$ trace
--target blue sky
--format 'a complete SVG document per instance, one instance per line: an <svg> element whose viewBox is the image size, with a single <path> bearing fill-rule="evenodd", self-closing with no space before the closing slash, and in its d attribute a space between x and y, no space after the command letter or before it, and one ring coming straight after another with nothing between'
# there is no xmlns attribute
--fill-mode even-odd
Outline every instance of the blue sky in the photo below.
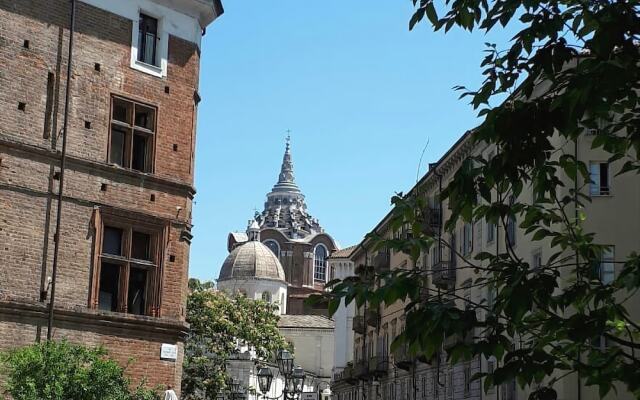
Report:
<svg viewBox="0 0 640 400"><path fill-rule="evenodd" d="M477 124L476 113L451 87L460 84L475 88L482 82L479 66L485 41L504 43L510 38L502 31L488 36L481 32L470 33L455 29L446 34L434 33L426 23L409 33L408 22L412 12L412 2L383 0L310 2L297 0L259 1L227 1L224 15L210 26L203 40L200 89L203 100L199 107L196 159L196 195L193 218L194 236L191 253L190 276L205 279L217 279L220 266L227 255L226 242L228 231L245 229L254 209L262 210L266 194L276 181L283 153L286 130L291 129L293 159L297 182L307 197L309 211L342 246L356 244L389 210L390 197L396 192L408 190L415 182L423 147L429 143L420 168L422 176L428 163L437 160L463 132Z"/></svg>

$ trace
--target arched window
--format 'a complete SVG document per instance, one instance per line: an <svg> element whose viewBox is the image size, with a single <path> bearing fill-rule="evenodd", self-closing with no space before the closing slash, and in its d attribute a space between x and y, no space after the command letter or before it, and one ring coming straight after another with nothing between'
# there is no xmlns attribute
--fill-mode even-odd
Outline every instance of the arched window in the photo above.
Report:
<svg viewBox="0 0 640 400"><path fill-rule="evenodd" d="M278 257L280 257L280 247L277 241L270 239L267 240L262 243L264 244Z"/></svg>
<svg viewBox="0 0 640 400"><path fill-rule="evenodd" d="M324 245L320 244L316 246L314 253L314 280L326 282L326 269L328 254L327 248Z"/></svg>
<svg viewBox="0 0 640 400"><path fill-rule="evenodd" d="M262 293L262 300L267 302L270 303L271 303L272 297L270 292L266 291Z"/></svg>

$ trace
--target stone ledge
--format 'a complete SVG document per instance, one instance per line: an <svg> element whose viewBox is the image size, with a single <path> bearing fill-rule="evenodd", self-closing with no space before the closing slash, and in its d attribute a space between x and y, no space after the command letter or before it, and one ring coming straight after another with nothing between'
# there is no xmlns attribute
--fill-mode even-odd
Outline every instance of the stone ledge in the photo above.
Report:
<svg viewBox="0 0 640 400"><path fill-rule="evenodd" d="M70 308L56 307L54 311L54 327L59 328L63 327L78 330L90 330L106 334L114 334L118 336L141 336L146 337L153 335L183 340L189 331L189 324L183 321L166 318L159 318L101 311L80 307ZM31 324L36 320L46 325L48 314L48 307L45 303L0 299L0 320L3 315Z"/></svg>

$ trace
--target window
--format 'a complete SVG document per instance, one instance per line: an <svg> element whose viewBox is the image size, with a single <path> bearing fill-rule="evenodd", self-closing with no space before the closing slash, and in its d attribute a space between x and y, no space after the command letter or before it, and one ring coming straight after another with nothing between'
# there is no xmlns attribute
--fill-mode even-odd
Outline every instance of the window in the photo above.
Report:
<svg viewBox="0 0 640 400"><path fill-rule="evenodd" d="M489 374L493 374L495 370L495 362L496 361L491 360L487 361L487 373ZM489 390L489 392L493 392L493 385Z"/></svg>
<svg viewBox="0 0 640 400"><path fill-rule="evenodd" d="M267 291L266 291L264 292L263 292L261 297L263 301L270 303L271 303L272 297L271 293Z"/></svg>
<svg viewBox="0 0 640 400"><path fill-rule="evenodd" d="M278 257L280 256L280 247L277 241L273 240L267 240L263 243Z"/></svg>
<svg viewBox="0 0 640 400"><path fill-rule="evenodd" d="M465 395L469 395L470 393L471 379L471 368L470 363L466 363L464 367L464 393Z"/></svg>
<svg viewBox="0 0 640 400"><path fill-rule="evenodd" d="M469 309L471 306L471 291L472 281L471 279L467 279L462 285L463 289L463 293L464 303L465 309Z"/></svg>
<svg viewBox="0 0 640 400"><path fill-rule="evenodd" d="M493 309L495 305L495 301L496 293L495 294L496 289L494 285L493 284L489 284L488 286L487 284L487 306L489 313L493 312Z"/></svg>
<svg viewBox="0 0 640 400"><path fill-rule="evenodd" d="M486 223L487 235L487 243L491 243L493 242L495 238L495 234L496 226L494 223L490 222L487 219Z"/></svg>
<svg viewBox="0 0 640 400"><path fill-rule="evenodd" d="M506 238L507 242L510 246L514 246L516 242L516 220L515 215L510 215L507 217L507 221L505 229L506 233ZM511 210L515 202L513 195L509 199L509 206Z"/></svg>
<svg viewBox="0 0 640 400"><path fill-rule="evenodd" d="M157 58L157 43L159 39L158 32L158 20L149 16L144 14L140 14L139 23L138 46L138 61L151 65L158 66Z"/></svg>
<svg viewBox="0 0 640 400"><path fill-rule="evenodd" d="M593 196L602 196L610 194L609 173L609 167L608 163L604 162L590 162L590 194Z"/></svg>
<svg viewBox="0 0 640 400"><path fill-rule="evenodd" d="M118 97L112 97L112 114L110 135L108 151L108 162L122 167L143 172L152 172L154 139L156 128L156 109L152 107Z"/></svg>
<svg viewBox="0 0 640 400"><path fill-rule="evenodd" d="M541 270L542 268L542 252L541 250L537 250L537 251L533 253L532 260L532 264L531 266L533 270L537 272Z"/></svg>
<svg viewBox="0 0 640 400"><path fill-rule="evenodd" d="M316 246L314 253L314 279L317 281L326 281L326 267L328 255L328 251L324 245L321 244Z"/></svg>
<svg viewBox="0 0 640 400"><path fill-rule="evenodd" d="M462 247L462 251L465 256L471 254L473 247L473 227L471 223L465 223L463 227L463 231L462 240L463 240Z"/></svg>
<svg viewBox="0 0 640 400"><path fill-rule="evenodd" d="M447 399L453 399L454 395L454 387L455 389L454 382L454 377L453 368L452 368L448 371L448 375L446 379L445 388Z"/></svg>
<svg viewBox="0 0 640 400"><path fill-rule="evenodd" d="M159 276L159 255L163 253L159 248L160 229L143 224L130 222L114 218L98 225L97 232L98 253L93 281L92 303L93 307L104 311L121 312L140 315L159 315L158 292L160 287Z"/></svg>
<svg viewBox="0 0 640 400"><path fill-rule="evenodd" d="M598 277L602 284L606 285L610 284L614 281L615 277L614 250L614 246L609 246L607 249L603 249L597 264L596 265L596 272Z"/></svg>
<svg viewBox="0 0 640 400"><path fill-rule="evenodd" d="M455 250L457 245L457 241L456 234L452 233L450 237L450 267L454 269L457 265L457 257L456 252Z"/></svg>

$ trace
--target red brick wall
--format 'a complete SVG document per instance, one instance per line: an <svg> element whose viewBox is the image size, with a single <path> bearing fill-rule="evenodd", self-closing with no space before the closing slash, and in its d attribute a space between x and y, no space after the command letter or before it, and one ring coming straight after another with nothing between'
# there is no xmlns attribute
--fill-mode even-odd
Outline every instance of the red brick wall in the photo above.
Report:
<svg viewBox="0 0 640 400"><path fill-rule="evenodd" d="M61 308L86 310L89 300L94 233L92 218L94 206L109 207L159 219L170 226L164 259L164 278L162 284L162 318L184 322L187 288L189 244L180 240L180 233L191 225L195 112L194 92L198 87L199 52L195 44L170 35L168 77L161 79L130 68L131 21L78 1L68 133L68 167L66 171L56 301ZM57 187L54 173L58 170L61 139L57 134L62 128L68 45L69 2L65 0L0 0L0 299L29 303L39 301L42 280L51 275ZM111 94L132 98L156 106L158 110L154 175L128 171L106 164ZM181 341L178 330L168 338L140 338L126 325L109 332L86 330L77 324L57 328L55 335L85 342L104 344L124 362L131 356L138 360L129 370L136 380L147 374L150 384L179 384L182 354L177 363L159 361L161 340ZM34 341L36 332L32 319L16 323L0 312L0 350ZM48 73L54 73L53 125L49 135L44 133ZM27 104L24 111L18 110L18 101ZM24 40L29 40L29 49L23 48ZM91 129L85 128L85 120L91 123ZM95 70L95 63L100 63L100 71Z"/></svg>

